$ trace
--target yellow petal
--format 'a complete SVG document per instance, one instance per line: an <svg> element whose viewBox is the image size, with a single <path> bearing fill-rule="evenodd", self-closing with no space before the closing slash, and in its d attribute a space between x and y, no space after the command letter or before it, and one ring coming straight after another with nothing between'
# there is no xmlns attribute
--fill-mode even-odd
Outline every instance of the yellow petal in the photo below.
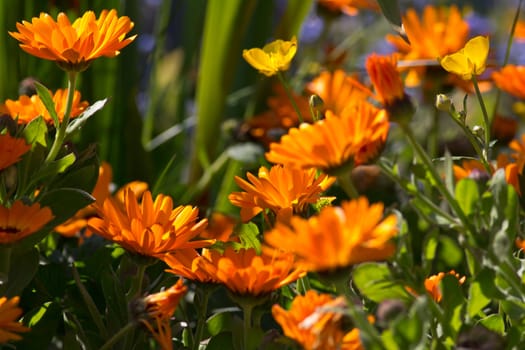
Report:
<svg viewBox="0 0 525 350"><path fill-rule="evenodd" d="M477 75L481 74L485 69L486 60L488 55L489 49L489 41L488 37L481 36L477 36L466 43L464 50L465 55L471 62L474 68L474 73Z"/></svg>
<svg viewBox="0 0 525 350"><path fill-rule="evenodd" d="M274 75L277 71L273 65L268 54L259 48L254 48L249 50L243 50L243 57L249 64L260 72L268 76Z"/></svg>
<svg viewBox="0 0 525 350"><path fill-rule="evenodd" d="M468 59L463 50L450 55L444 57L439 61L442 67L449 72L454 73L459 75L466 80L471 79L473 71L472 63Z"/></svg>

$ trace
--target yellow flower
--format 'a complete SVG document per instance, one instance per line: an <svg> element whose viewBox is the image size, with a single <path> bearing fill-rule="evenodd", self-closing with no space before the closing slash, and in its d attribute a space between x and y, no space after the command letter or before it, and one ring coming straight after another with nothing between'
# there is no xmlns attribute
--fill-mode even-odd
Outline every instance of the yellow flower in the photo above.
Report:
<svg viewBox="0 0 525 350"><path fill-rule="evenodd" d="M290 41L276 40L264 46L262 49L258 48L253 48L249 50L243 50L243 58L253 67L263 74L269 77L275 75L280 71L284 71L288 69L291 61L296 53L297 47L297 41L294 36Z"/></svg>
<svg viewBox="0 0 525 350"><path fill-rule="evenodd" d="M337 349L341 346L344 337L342 313L338 313L330 310L336 308L342 308L346 306L344 297L335 298L328 294L319 293L313 290L308 290L304 296L300 295L294 298L288 311L277 304L273 305L272 310L272 315L275 320L282 328L285 335L299 343L306 350Z"/></svg>
<svg viewBox="0 0 525 350"><path fill-rule="evenodd" d="M48 207L41 208L39 203L35 203L31 205L27 205L18 199L9 207L0 206L0 244L7 244L16 242L38 231L54 217L51 211Z"/></svg>
<svg viewBox="0 0 525 350"><path fill-rule="evenodd" d="M473 75L479 75L484 72L489 49L489 41L488 37L481 36L477 36L466 43L464 48L455 53L445 56L439 60L442 67L449 72L457 74L461 76L465 80L471 79Z"/></svg>
<svg viewBox="0 0 525 350"><path fill-rule="evenodd" d="M335 180L335 178L331 178L324 174L317 176L315 169L303 170L280 165L275 165L269 170L264 166L260 168L257 177L247 172L248 181L236 176L234 181L246 192L233 192L228 196L232 204L241 207L241 219L246 222L265 209L269 209L276 215L278 220L284 221L288 221L292 214L300 214L305 210L308 204L314 204L319 200L321 193L327 189Z"/></svg>
<svg viewBox="0 0 525 350"><path fill-rule="evenodd" d="M0 298L0 344L4 344L11 340L20 340L21 336L15 333L28 332L30 329L24 326L16 320L22 315L22 310L18 307L19 297L17 296L10 299L3 297Z"/></svg>
<svg viewBox="0 0 525 350"><path fill-rule="evenodd" d="M102 56L113 57L119 54L119 50L126 46L134 40L136 35L126 38L127 33L133 28L134 24L127 16L118 17L115 9L110 10L103 10L97 20L93 11L88 11L80 18L71 23L66 14L59 13L56 22L48 13L41 13L39 17L32 18L31 22L24 21L16 24L18 32L9 32L9 34L20 42L20 47L29 54L44 59L55 61L63 69L67 71L81 71L86 69L92 60Z"/></svg>
<svg viewBox="0 0 525 350"><path fill-rule="evenodd" d="M305 219L297 217L292 217L290 225L277 222L275 228L264 234L264 240L270 246L295 253L297 260L297 265L309 271L328 272L362 262L383 260L389 258L395 251L395 245L391 240L397 233L397 217L392 214L383 219L383 203L370 204L365 196L355 200L342 203L341 207L324 207L318 215Z"/></svg>

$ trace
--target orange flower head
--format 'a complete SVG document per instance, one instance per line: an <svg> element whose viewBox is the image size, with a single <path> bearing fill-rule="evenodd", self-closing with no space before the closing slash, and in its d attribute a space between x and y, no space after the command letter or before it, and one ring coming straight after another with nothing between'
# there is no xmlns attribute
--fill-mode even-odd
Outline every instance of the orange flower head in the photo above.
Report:
<svg viewBox="0 0 525 350"><path fill-rule="evenodd" d="M386 107L392 106L396 103L405 99L404 85L397 67L397 55L384 56L373 54L367 57L365 65L369 76L380 102Z"/></svg>
<svg viewBox="0 0 525 350"><path fill-rule="evenodd" d="M244 222L248 221L263 210L268 209L275 214L278 220L288 222L293 213L300 214L306 209L308 204L315 204L320 198L321 193L333 184L336 178L331 178L324 174L317 176L315 169L304 170L280 165L275 165L268 170L266 167L260 167L257 177L247 172L248 181L236 176L235 181L244 192L233 192L228 196L232 204L241 208L241 218Z"/></svg>
<svg viewBox="0 0 525 350"><path fill-rule="evenodd" d="M147 256L159 257L165 254L179 249L200 248L212 244L215 240L202 240L190 241L204 230L207 224L207 219L198 221L198 209L190 206L179 206L173 209L173 202L170 197L160 194L153 201L151 191L144 192L141 203L139 203L134 192L129 187L124 195L123 205L110 197L105 200L102 207L98 207L100 218L90 218L87 227L106 239L119 244L131 252Z"/></svg>
<svg viewBox="0 0 525 350"><path fill-rule="evenodd" d="M172 350L172 337L170 323L170 319L176 309L181 298L185 295L187 288L183 283L182 279L179 279L173 286L163 291L153 294L151 294L141 299L139 302L144 311L139 320L150 332L160 345L162 350Z"/></svg>
<svg viewBox="0 0 525 350"><path fill-rule="evenodd" d="M354 16L358 14L360 9L363 9L377 11L380 9L376 0L317 0L318 5L330 11L337 12L341 12L345 14L350 16Z"/></svg>
<svg viewBox="0 0 525 350"><path fill-rule="evenodd" d="M294 267L294 258L293 254L276 251L269 253L264 252L260 255L257 254L254 248L235 250L231 247L227 247L222 254L217 251L210 251L208 261L201 259L197 260L197 264L229 289L232 293L240 295L258 296L266 294L278 289L285 285L290 283L305 275L304 271Z"/></svg>
<svg viewBox="0 0 525 350"><path fill-rule="evenodd" d="M518 66L509 64L504 67L500 70L492 73L492 78L495 84L502 90L520 99L525 100L525 66Z"/></svg>
<svg viewBox="0 0 525 350"><path fill-rule="evenodd" d="M54 217L49 207L41 208L39 203L35 203L31 205L27 205L18 199L10 207L0 206L0 244L7 244L16 242L40 230Z"/></svg>
<svg viewBox="0 0 525 350"><path fill-rule="evenodd" d="M9 99L5 101L5 110L13 119L17 119L19 124L25 124L42 115L47 124L53 125L54 122L52 118L38 95L29 96L21 95L17 101ZM54 106L59 120L62 121L65 113L67 98L67 89L58 89L52 96ZM87 101L81 101L81 93L75 89L72 105L71 118L79 116L89 105Z"/></svg>
<svg viewBox="0 0 525 350"><path fill-rule="evenodd" d="M276 143L270 144L270 151L266 153L266 159L271 162L304 169L317 168L330 175L338 173L341 169L366 163L378 154L386 140L389 128L389 123L385 110L380 110L366 102L362 102L355 108L346 108L338 116L330 111L326 111L326 118L313 124L303 124L298 128L293 128Z"/></svg>
<svg viewBox="0 0 525 350"><path fill-rule="evenodd" d="M429 59L433 60L458 51L464 46L467 40L469 29L468 23L464 20L458 8L453 5L449 7L435 7L430 5L425 7L421 18L414 9L409 9L402 18L403 27L410 43L409 45L404 39L397 35L387 35L387 40L394 45L397 50L401 55L400 59L408 61ZM407 77L406 82L407 86L418 86L425 71L424 66L419 68L411 69Z"/></svg>
<svg viewBox="0 0 525 350"><path fill-rule="evenodd" d="M453 169L454 175L457 181L458 181L464 178L468 178L477 179L486 178L487 180L490 176L487 171L483 165L479 160L475 159L466 159L468 160L463 160L461 166L457 165L453 165Z"/></svg>
<svg viewBox="0 0 525 350"><path fill-rule="evenodd" d="M300 295L296 296L291 304L290 310L285 310L278 304L273 305L272 310L273 317L283 330L284 334L298 343L305 349L311 350L332 349L339 349L345 335L342 326L342 313L333 312L333 308L342 308L347 305L343 297L335 298L328 294L319 293L314 290L308 290L304 296Z"/></svg>
<svg viewBox="0 0 525 350"><path fill-rule="evenodd" d="M63 69L67 71L84 71L94 59L101 57L116 57L122 49L134 40L136 35L125 38L135 24L126 16L118 17L115 9L111 10L102 10L98 20L93 11L88 11L71 23L66 14L59 13L56 22L48 13L41 13L39 17L32 18L31 22L24 21L16 24L18 32L9 32L10 35L20 42L20 47L29 54L44 59L54 61Z"/></svg>
<svg viewBox="0 0 525 350"><path fill-rule="evenodd" d="M177 250L168 254L163 255L161 258L170 268L165 270L165 271L188 279L192 281L203 283L220 283L215 274L211 274L209 268L202 268L208 264L212 264L211 259L212 259L210 249L203 248L200 255L195 249L187 249Z"/></svg>
<svg viewBox="0 0 525 350"><path fill-rule="evenodd" d="M373 93L352 76L348 75L342 70L339 69L332 72L328 71L323 71L313 80L307 84L307 91L311 94L317 94L323 101L325 110L331 110L334 114L338 115L346 108L350 106L354 108L360 103L370 97L373 97Z"/></svg>
<svg viewBox="0 0 525 350"><path fill-rule="evenodd" d="M208 225L206 229L201 233L200 237L208 239L216 239L217 241L228 242L237 222L235 218L219 212L213 212L208 220Z"/></svg>
<svg viewBox="0 0 525 350"><path fill-rule="evenodd" d="M104 202L111 194L110 190L112 178L112 169L109 163L103 162L99 168L99 176L91 194L95 198L95 202L80 210L71 218L54 229L54 231L66 237L72 237L76 236L80 238L79 242L82 243L84 237L90 237L93 233L87 227L89 218L97 216L97 207L102 207ZM147 183L139 181L134 181L125 185L117 191L114 197L117 202L123 207L124 196L123 194L129 187L138 199L139 199L148 188ZM85 230L82 236L79 235L84 228Z"/></svg>
<svg viewBox="0 0 525 350"><path fill-rule="evenodd" d="M22 338L18 333L22 333L31 330L17 321L22 314L22 309L18 307L19 300L18 296L12 298L8 299L5 297L0 297L0 344L4 344L12 340L21 340Z"/></svg>
<svg viewBox="0 0 525 350"><path fill-rule="evenodd" d="M26 143L25 139L13 137L8 134L2 134L0 137L0 154L2 154L0 161L0 170L5 169L21 160L21 157L31 149L31 145Z"/></svg>
<svg viewBox="0 0 525 350"><path fill-rule="evenodd" d="M347 267L362 262L383 260L392 256L395 251L395 245L390 241L398 232L396 215L392 214L383 219L383 203L370 204L365 196L355 200L343 202L341 207L324 207L318 215L305 219L293 217L289 226L278 222L273 229L264 234L264 240L268 246L292 252L296 255L298 266L309 271L328 272Z"/></svg>
<svg viewBox="0 0 525 350"><path fill-rule="evenodd" d="M353 328L352 330L345 334L344 338L343 336L342 344L340 348L342 350L364 350L364 347L360 339L360 332L358 328Z"/></svg>
<svg viewBox="0 0 525 350"><path fill-rule="evenodd" d="M440 302L442 298L442 295L440 287L440 282L447 274L455 276L458 280L459 284L463 284L466 279L465 275L462 277L457 273L453 269L447 273L441 272L436 275L433 275L425 279L424 285L426 290L430 295L436 302Z"/></svg>

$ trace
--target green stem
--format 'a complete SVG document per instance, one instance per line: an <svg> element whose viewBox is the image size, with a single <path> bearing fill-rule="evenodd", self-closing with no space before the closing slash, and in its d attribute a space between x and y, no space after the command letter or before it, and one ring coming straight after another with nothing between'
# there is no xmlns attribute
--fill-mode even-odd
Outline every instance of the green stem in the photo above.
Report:
<svg viewBox="0 0 525 350"><path fill-rule="evenodd" d="M0 295L4 295L7 288L9 272L11 263L11 257L12 249L10 245L0 245Z"/></svg>
<svg viewBox="0 0 525 350"><path fill-rule="evenodd" d="M432 158L437 156L438 155L439 129L439 112L441 112L437 109L434 109L434 111L432 119L432 126L429 132L428 139L427 150L428 148L428 153Z"/></svg>
<svg viewBox="0 0 525 350"><path fill-rule="evenodd" d="M251 328L251 323L252 313L254 306L253 304L249 303L243 303L242 306L244 312L243 325L244 326L243 333L243 349L248 350L249 348L249 340L248 340Z"/></svg>
<svg viewBox="0 0 525 350"><path fill-rule="evenodd" d="M303 276L305 277L301 277L298 281L298 287L300 287L299 293L303 295L309 290L311 289L311 286L309 281L308 276Z"/></svg>
<svg viewBox="0 0 525 350"><path fill-rule="evenodd" d="M343 189L350 199L356 199L359 197L359 193L354 185L350 174L343 174L339 176L338 175L337 180L339 184Z"/></svg>
<svg viewBox="0 0 525 350"><path fill-rule="evenodd" d="M278 72L277 75L280 81L283 86L288 97L298 117L299 123L303 123L305 121L304 120L301 113L291 92L291 90L289 86L281 72Z"/></svg>
<svg viewBox="0 0 525 350"><path fill-rule="evenodd" d="M107 341L100 349L101 350L107 350L112 349L113 345L117 342L129 332L133 330L136 326L136 323L129 323L124 327L122 328Z"/></svg>
<svg viewBox="0 0 525 350"><path fill-rule="evenodd" d="M193 345L192 349L197 350L199 349L204 329L206 322L207 309L210 292L209 288L204 285L201 289L202 295L202 299L199 303L198 316L196 329L195 334L193 338Z"/></svg>
<svg viewBox="0 0 525 350"><path fill-rule="evenodd" d="M396 183L405 190L408 194L412 195L424 203L435 213L441 216L452 224L457 225L458 223L456 219L449 214L443 210L420 191L411 189L407 186L403 180L399 178L386 163L382 160L378 162L378 165L384 174L389 178Z"/></svg>
<svg viewBox="0 0 525 350"><path fill-rule="evenodd" d="M475 89L478 100L482 111L484 127L484 142L483 147L484 145L483 153L486 160L490 159L490 133L491 129L490 122L484 101L481 94L475 75L472 75L472 82Z"/></svg>
<svg viewBox="0 0 525 350"><path fill-rule="evenodd" d="M409 126L406 126L399 124L406 136L411 146L430 173L436 187L446 200L463 225L470 233L475 234L476 232L456 200L446 187L431 160L416 140Z"/></svg>
<svg viewBox="0 0 525 350"><path fill-rule="evenodd" d="M141 292L142 292L142 288L145 272L146 269L148 265L139 263L136 265L138 265L136 277L133 282L127 294L130 299L140 296Z"/></svg>
<svg viewBox="0 0 525 350"><path fill-rule="evenodd" d="M467 126L464 122L458 112L450 111L449 113L454 121L463 131L469 140L484 167L488 174L492 174L492 169L489 163L488 159L486 159L482 150L476 137Z"/></svg>
<svg viewBox="0 0 525 350"><path fill-rule="evenodd" d="M72 273L73 277L82 297L91 316L97 328L101 335L104 339L108 337L108 334L103 322L102 318L98 310L96 305L88 292L82 282L76 268L73 263L72 268Z"/></svg>
<svg viewBox="0 0 525 350"><path fill-rule="evenodd" d="M66 107L62 122L61 122L59 127L56 131L55 138L50 151L46 158L45 162L47 163L55 160L65 140L67 127L69 123L73 102L76 82L77 72L71 71L68 74L68 91L66 103Z"/></svg>

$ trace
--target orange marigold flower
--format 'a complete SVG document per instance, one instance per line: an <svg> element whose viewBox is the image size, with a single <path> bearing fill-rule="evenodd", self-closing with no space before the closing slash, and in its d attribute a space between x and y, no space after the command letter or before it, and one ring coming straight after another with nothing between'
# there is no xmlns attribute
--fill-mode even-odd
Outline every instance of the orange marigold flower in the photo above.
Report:
<svg viewBox="0 0 525 350"><path fill-rule="evenodd" d="M35 94L30 97L25 95L20 96L18 100L6 100L4 107L6 111L13 119L17 119L19 124L26 124L39 116L43 116L44 120L52 126L54 122L52 118L38 95ZM62 121L65 113L68 89L58 89L53 95L52 97L57 115L60 121ZM81 93L75 89L72 105L71 114L71 118L79 116L89 105L87 101L81 101Z"/></svg>
<svg viewBox="0 0 525 350"><path fill-rule="evenodd" d="M312 168L317 168L331 175L349 166L364 164L377 155L385 142L389 128L389 123L385 110L380 110L366 102L362 102L355 108L345 108L338 117L330 111L326 111L326 118L313 124L303 124L298 128L293 128L289 130L288 134L283 136L279 143L271 143L270 151L266 153L267 160L274 163L288 165L292 167L307 169Z"/></svg>
<svg viewBox="0 0 525 350"><path fill-rule="evenodd" d="M343 202L340 207L324 207L318 215L305 219L293 216L289 225L277 222L274 228L264 234L264 240L270 246L295 253L297 258L297 265L309 271L328 272L362 262L388 259L395 251L395 246L391 239L398 233L397 218L394 213L383 219L383 203L370 204L365 196L355 200Z"/></svg>
<svg viewBox="0 0 525 350"><path fill-rule="evenodd" d="M469 178L478 179L484 177L488 179L490 176L487 171L483 165L479 160L475 159L467 159L463 160L461 166L457 165L453 165L453 170L455 178L459 181L464 178Z"/></svg>
<svg viewBox="0 0 525 350"><path fill-rule="evenodd" d="M402 23L410 44L398 35L387 35L387 40L393 44L401 55L401 60L421 60L429 59L433 60L455 52L461 49L466 43L469 31L468 23L464 20L458 8L453 5L449 7L435 7L430 5L425 7L421 19L414 9L409 9L402 18ZM405 83L409 86L416 86L420 84L421 77L424 73L424 66L417 69L411 69Z"/></svg>
<svg viewBox="0 0 525 350"><path fill-rule="evenodd" d="M502 90L520 99L525 100L525 66L518 66L509 64L504 67L500 70L492 73L492 78L496 85Z"/></svg>
<svg viewBox="0 0 525 350"><path fill-rule="evenodd" d="M87 227L106 239L119 244L128 251L147 256L159 257L165 254L178 249L199 248L212 244L215 240L204 240L190 241L204 230L207 224L207 219L198 220L198 209L190 206L179 206L173 209L173 202L170 197L160 194L153 201L151 191L144 192L140 205L134 192L128 188L125 193L122 204L110 197L105 200L102 207L98 207L100 218L90 218Z"/></svg>
<svg viewBox="0 0 525 350"><path fill-rule="evenodd" d="M348 15L352 16L357 15L360 9L364 9L378 11L380 9L376 0L318 0L317 2L319 6L321 6L331 11L339 11Z"/></svg>
<svg viewBox="0 0 525 350"><path fill-rule="evenodd" d="M8 134L2 134L0 137L0 153L2 156L0 159L0 171L20 161L21 157L31 149L31 145L26 143L25 139L13 137Z"/></svg>
<svg viewBox="0 0 525 350"><path fill-rule="evenodd" d="M248 181L236 176L235 181L244 192L233 192L228 197L232 204L241 208L241 217L242 221L246 222L265 209L268 209L274 213L279 221L287 222L293 214L302 214L309 204L314 204L319 200L322 192L332 185L335 179L324 174L317 176L315 169L303 170L280 165L275 165L269 170L263 166L259 168L258 176L247 173Z"/></svg>
<svg viewBox="0 0 525 350"><path fill-rule="evenodd" d="M232 292L239 295L244 295L257 296L269 293L286 285L305 275L304 271L294 267L294 258L293 254L281 252L276 250L269 253L264 252L260 255L257 254L254 248L235 250L231 247L227 247L222 254L214 250L210 250L209 260L197 259L197 265L207 272L211 275L215 276L218 281L223 284Z"/></svg>
<svg viewBox="0 0 525 350"><path fill-rule="evenodd" d="M72 237L77 235L81 230L86 228L88 223L89 218L97 216L97 206L101 207L106 199L111 195L110 189L112 178L112 169L109 163L103 162L99 168L99 176L91 194L95 198L95 202L80 210L71 218L54 229L57 233L67 237ZM148 184L140 181L133 181L120 188L115 195L115 200L123 206L123 194L129 187L138 199L139 199L148 188ZM88 229L86 229L83 236L86 237L90 237L93 233Z"/></svg>
<svg viewBox="0 0 525 350"><path fill-rule="evenodd" d="M160 345L162 350L172 350L172 336L170 324L170 319L177 307L180 300L187 292L187 288L183 283L181 278L173 286L163 291L149 295L139 300L138 304L143 312L139 317L139 321L147 328Z"/></svg>
<svg viewBox="0 0 525 350"><path fill-rule="evenodd" d="M247 134L251 137L267 145L275 141L290 128L299 125L299 120L296 112L282 85L273 85L272 94L267 100L267 104L269 110L255 116L246 121L240 128L241 134ZM305 122L311 122L312 120L308 99L304 96L291 92L293 98Z"/></svg>
<svg viewBox="0 0 525 350"><path fill-rule="evenodd" d="M208 220L208 226L200 235L201 238L214 239L218 241L226 242L230 240L231 235L237 222L235 218L219 212L213 212Z"/></svg>
<svg viewBox="0 0 525 350"><path fill-rule="evenodd" d="M212 256L209 249L203 248L200 255L195 249L188 249L178 250L164 255L160 258L170 267L164 271L189 279L193 281L204 283L220 283L215 274L211 274L209 268L202 268L207 264L211 264ZM204 260L199 263L198 260Z"/></svg>
<svg viewBox="0 0 525 350"><path fill-rule="evenodd" d="M372 92L353 77L347 74L342 70L339 69L332 72L328 71L321 72L315 79L308 83L306 88L309 93L318 95L323 101L325 110L330 110L337 115L350 106L355 107L364 100L373 96Z"/></svg>
<svg viewBox="0 0 525 350"><path fill-rule="evenodd" d="M0 206L0 244L7 244L16 242L40 230L46 224L54 218L54 217L50 208L46 207L41 208L39 203L35 203L31 205L27 205L18 199L10 207Z"/></svg>
<svg viewBox="0 0 525 350"><path fill-rule="evenodd" d="M342 313L333 312L333 308L343 308L346 304L344 297L335 298L328 294L319 293L313 290L308 290L304 296L300 295L296 296L291 304L290 310L286 311L278 304L273 305L272 310L272 315L275 320L282 328L285 335L298 343L305 349L311 350L318 349L339 349L343 340L344 334L342 327Z"/></svg>
<svg viewBox="0 0 525 350"><path fill-rule="evenodd" d="M436 302L440 302L442 298L442 295L440 287L440 282L447 274L455 276L458 280L459 284L463 284L466 279L465 275L462 277L457 273L453 269L447 273L441 272L436 275L433 275L425 279L424 285L426 290Z"/></svg>
<svg viewBox="0 0 525 350"><path fill-rule="evenodd" d="M340 349L343 350L364 350L363 344L362 343L360 339L360 332L358 328L354 328L344 336L342 342Z"/></svg>
<svg viewBox="0 0 525 350"><path fill-rule="evenodd" d="M393 105L397 102L403 100L405 97L404 85L397 67L397 55L385 56L374 54L367 56L365 66L379 100L384 106L388 107Z"/></svg>
<svg viewBox="0 0 525 350"><path fill-rule="evenodd" d="M126 38L127 33L133 28L134 24L127 16L118 17L115 9L111 10L102 10L98 20L93 11L88 11L71 23L66 14L59 12L56 22L48 13L41 13L39 17L33 17L31 22L24 21L16 24L18 32L9 32L9 34L20 42L20 47L29 54L44 59L55 61L63 69L67 71L84 71L93 60L99 57L116 57L122 49L134 40L136 35Z"/></svg>
<svg viewBox="0 0 525 350"><path fill-rule="evenodd" d="M22 333L31 330L17 321L22 314L22 309L18 307L19 297L15 295L15 297L8 299L5 297L0 297L0 344L4 344L11 340L18 340L22 339L20 335L15 333Z"/></svg>

